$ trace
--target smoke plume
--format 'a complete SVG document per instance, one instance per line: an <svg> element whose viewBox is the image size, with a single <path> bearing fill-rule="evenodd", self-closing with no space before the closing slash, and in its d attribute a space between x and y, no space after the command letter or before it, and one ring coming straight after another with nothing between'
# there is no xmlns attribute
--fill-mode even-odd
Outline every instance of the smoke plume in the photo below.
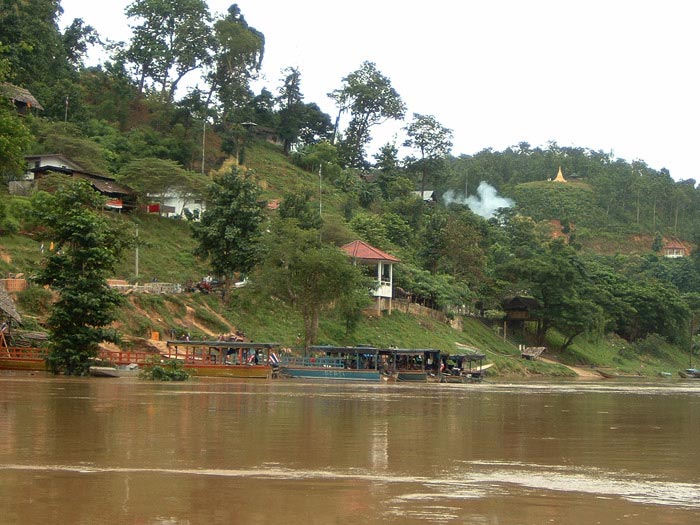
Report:
<svg viewBox="0 0 700 525"><path fill-rule="evenodd" d="M515 204L512 200L498 195L497 189L482 180L477 189L477 196L472 195L467 197L457 194L452 190L447 191L443 197L446 205L456 203L468 206L472 212L486 219L493 217L496 211L501 208L509 208Z"/></svg>

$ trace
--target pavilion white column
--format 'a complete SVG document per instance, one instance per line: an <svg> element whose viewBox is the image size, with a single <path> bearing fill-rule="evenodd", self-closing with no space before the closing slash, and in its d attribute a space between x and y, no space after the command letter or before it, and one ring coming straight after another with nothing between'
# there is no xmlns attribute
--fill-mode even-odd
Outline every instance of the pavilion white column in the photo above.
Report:
<svg viewBox="0 0 700 525"><path fill-rule="evenodd" d="M382 301L381 293L381 280L382 266L382 262L377 263L377 278L379 285L379 289L380 291L376 298L377 300L377 315L381 317L381 299Z"/></svg>
<svg viewBox="0 0 700 525"><path fill-rule="evenodd" d="M389 271L390 292L389 301L389 314L391 315L392 311L393 291L393 264L390 263L389 266L390 270Z"/></svg>

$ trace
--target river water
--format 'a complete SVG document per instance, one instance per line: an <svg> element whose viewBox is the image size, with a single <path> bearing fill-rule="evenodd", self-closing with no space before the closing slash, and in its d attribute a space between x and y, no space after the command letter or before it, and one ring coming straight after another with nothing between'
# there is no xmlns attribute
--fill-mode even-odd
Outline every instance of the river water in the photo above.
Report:
<svg viewBox="0 0 700 525"><path fill-rule="evenodd" d="M132 378L76 379L0 374L0 523L253 524L546 524L700 524L700 381L614 382L437 384L374 384L199 380L186 383L152 383Z"/></svg>

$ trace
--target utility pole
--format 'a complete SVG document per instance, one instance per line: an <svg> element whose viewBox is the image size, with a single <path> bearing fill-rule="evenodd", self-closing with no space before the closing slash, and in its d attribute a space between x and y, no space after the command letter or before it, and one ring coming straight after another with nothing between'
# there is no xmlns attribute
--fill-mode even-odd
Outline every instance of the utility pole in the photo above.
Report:
<svg viewBox="0 0 700 525"><path fill-rule="evenodd" d="M319 167L319 218L323 217L322 216L322 164L320 164ZM322 242L322 230L323 229L319 228L319 242Z"/></svg>
<svg viewBox="0 0 700 525"><path fill-rule="evenodd" d="M203 126L202 147L202 154L201 169L201 173L204 174L205 172L205 148L206 126L206 117L203 122Z"/></svg>
<svg viewBox="0 0 700 525"><path fill-rule="evenodd" d="M135 277L138 278L139 276L139 244L138 239L139 235L138 224L136 227L135 238L136 238L135 247Z"/></svg>

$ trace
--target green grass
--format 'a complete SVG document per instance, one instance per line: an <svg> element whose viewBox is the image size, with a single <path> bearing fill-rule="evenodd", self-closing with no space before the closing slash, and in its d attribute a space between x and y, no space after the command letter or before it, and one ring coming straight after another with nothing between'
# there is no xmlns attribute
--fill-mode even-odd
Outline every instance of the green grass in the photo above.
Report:
<svg viewBox="0 0 700 525"><path fill-rule="evenodd" d="M136 240L136 230L138 226L138 276L136 276L136 248L127 249L116 268L116 277L134 282L148 282L155 278L162 282L184 283L190 280L197 282L209 272L207 262L196 259L193 254L196 244L190 233L190 225L185 221L138 213L125 217L127 234Z"/></svg>
<svg viewBox="0 0 700 525"><path fill-rule="evenodd" d="M553 348L547 354L563 363L576 366L611 368L622 374L640 374L646 376L657 376L661 372L670 372L687 367L689 359L687 352L667 343L661 337L653 336L633 344L615 336L598 337L585 334L577 337L572 345L564 351L557 351L563 342L563 337L552 333L547 341L548 347Z"/></svg>
<svg viewBox="0 0 700 525"><path fill-rule="evenodd" d="M39 267L42 257L41 248L41 243L36 241L33 237L25 234L12 234L0 236L0 273L4 276L10 273L14 274L21 273L28 277L34 275Z"/></svg>
<svg viewBox="0 0 700 525"><path fill-rule="evenodd" d="M257 142L252 144L246 153L246 167L255 172L256 178L264 180L262 197L267 200L279 198L289 194L309 192L313 201L318 203L319 187L319 179L318 172L310 172L293 165L288 158L284 156L281 147L264 142ZM344 202L348 198L334 186L334 181L321 176L321 194L323 213L331 215L341 215Z"/></svg>

